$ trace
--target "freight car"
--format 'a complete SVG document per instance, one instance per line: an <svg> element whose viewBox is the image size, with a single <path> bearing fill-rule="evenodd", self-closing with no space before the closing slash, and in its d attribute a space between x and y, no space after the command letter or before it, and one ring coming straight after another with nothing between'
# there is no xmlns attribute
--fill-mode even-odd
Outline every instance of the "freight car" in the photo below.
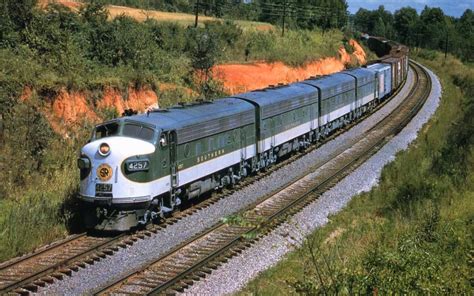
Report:
<svg viewBox="0 0 474 296"><path fill-rule="evenodd" d="M82 148L78 164L80 171L80 198L88 208L84 214L86 226L106 230L125 230L170 213L182 203L213 190L232 185L244 178L277 162L286 155L312 145L332 132L359 118L400 86L408 71L407 56L400 55L385 58L365 68L354 69L322 77L314 77L301 82L258 90L217 100L178 105L168 109L159 109L143 114L119 118L97 125L88 144Z"/></svg>

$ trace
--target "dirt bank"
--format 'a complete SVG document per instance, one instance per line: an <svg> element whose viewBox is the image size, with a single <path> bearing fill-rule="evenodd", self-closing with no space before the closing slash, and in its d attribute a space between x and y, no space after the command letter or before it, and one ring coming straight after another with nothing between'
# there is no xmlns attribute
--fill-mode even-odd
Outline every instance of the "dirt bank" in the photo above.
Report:
<svg viewBox="0 0 474 296"><path fill-rule="evenodd" d="M131 109L143 112L150 107L158 108L158 96L153 90L146 88L136 89L130 86L126 93L111 87L105 87L97 99L97 96L88 91L69 91L63 88L44 100L44 104L42 107L43 112L50 123L54 131L65 136L70 131L74 131L77 127L81 127L86 122L93 123L97 123L105 120L104 115L104 111L109 110L114 110L119 116L123 113L125 109ZM32 96L37 94L29 87L25 87L19 99L23 101L29 100ZM168 89L172 87L164 84L163 89ZM109 117L111 112L108 112Z"/></svg>
<svg viewBox="0 0 474 296"><path fill-rule="evenodd" d="M350 44L354 50L352 54L348 54L346 50L342 45L339 49L338 57L331 57L311 62L302 67L291 67L280 62L272 63L259 62L248 64L231 64L219 65L215 67L214 72L217 78L222 81L227 92L233 94L262 88L280 83L290 83L306 79L311 76L318 75L326 75L344 70L347 64L356 62L359 64L365 64L366 60L366 54L362 47L354 40L350 40Z"/></svg>

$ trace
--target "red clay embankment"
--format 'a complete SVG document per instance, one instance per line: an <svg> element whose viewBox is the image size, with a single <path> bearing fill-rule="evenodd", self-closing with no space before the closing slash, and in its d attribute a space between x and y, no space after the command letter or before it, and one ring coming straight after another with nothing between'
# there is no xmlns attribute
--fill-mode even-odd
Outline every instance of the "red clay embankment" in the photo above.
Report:
<svg viewBox="0 0 474 296"><path fill-rule="evenodd" d="M280 83L290 83L306 79L312 76L319 75L327 75L344 70L347 64L354 62L354 58L360 64L365 64L366 60L366 54L362 47L354 40L350 40L350 44L354 50L353 54L348 54L344 47L339 47L338 57L331 57L311 62L301 67L291 67L280 62L270 63L260 62L245 64L229 64L219 65L214 68L215 77L222 81L227 92L234 94L262 88Z"/></svg>

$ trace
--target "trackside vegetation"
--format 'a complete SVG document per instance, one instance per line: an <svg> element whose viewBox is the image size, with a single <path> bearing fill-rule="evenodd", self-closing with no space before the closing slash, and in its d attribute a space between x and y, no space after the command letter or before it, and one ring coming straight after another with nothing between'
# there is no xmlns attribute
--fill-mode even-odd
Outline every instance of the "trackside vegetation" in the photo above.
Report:
<svg viewBox="0 0 474 296"><path fill-rule="evenodd" d="M206 71L216 63L255 61L281 61L293 65L300 65L319 58L336 55L339 48L347 39L341 31L335 29L324 32L317 30L291 30L283 37L275 30L243 29L234 22L226 21L211 22L197 28L189 28L169 22L161 23L151 19L141 22L125 16L109 19L105 6L98 1L91 1L78 12L73 12L64 6L56 5L40 8L35 0L4 0L0 6L0 261L30 251L38 246L64 236L75 229L77 206L73 198L77 193L79 176L76 161L79 148L87 141L91 128L91 122L84 122L72 127L66 136L55 134L47 117L51 101L61 90L86 92L89 105L96 106L105 88L120 90L126 99L129 87L147 87L158 93L162 108L194 98L186 91L162 90L159 85L172 84L210 98L223 95L221 83L212 77L203 84L195 79L195 71ZM96 110L103 113L103 118L111 117L115 110Z"/></svg>
<svg viewBox="0 0 474 296"><path fill-rule="evenodd" d="M474 193L474 69L449 55L446 61L441 53L415 49L416 59L435 71L441 80L443 91L443 96L437 112L423 128L414 143L405 151L399 153L394 161L384 168L378 186L369 192L355 197L344 210L330 217L328 224L316 231L306 239L302 246L274 267L264 272L239 294L270 295L303 294L307 295L362 294L386 295L397 294L440 294L461 295L470 294L474 283L473 274L474 243L473 239Z"/></svg>

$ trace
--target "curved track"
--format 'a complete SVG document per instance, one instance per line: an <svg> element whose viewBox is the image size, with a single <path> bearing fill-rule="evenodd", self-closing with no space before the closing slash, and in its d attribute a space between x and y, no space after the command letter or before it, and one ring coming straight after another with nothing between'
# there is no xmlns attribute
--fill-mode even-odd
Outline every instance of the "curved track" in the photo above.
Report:
<svg viewBox="0 0 474 296"><path fill-rule="evenodd" d="M414 87L404 102L399 106L388 116L368 132L365 136L352 146L319 167L325 167L322 173L315 176L307 175L297 180L291 185L268 196L262 201L250 208L228 223L221 223L167 253L154 262L139 270L135 271L97 292L98 295L132 294L172 294L182 291L211 272L224 262L251 245L275 227L285 221L288 216L294 214L316 199L325 191L334 185L376 152L393 136L400 132L416 114L421 108L428 97L431 89L431 80L426 71L415 62L411 66L415 74L415 80Z"/></svg>

